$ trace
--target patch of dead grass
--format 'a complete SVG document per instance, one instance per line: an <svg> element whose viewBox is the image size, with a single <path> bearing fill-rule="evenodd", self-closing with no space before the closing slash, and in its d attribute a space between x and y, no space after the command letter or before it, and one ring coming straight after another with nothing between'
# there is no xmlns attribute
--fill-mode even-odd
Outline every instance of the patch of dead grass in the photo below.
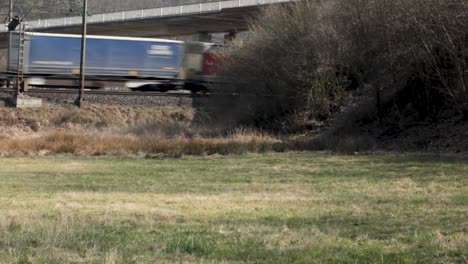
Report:
<svg viewBox="0 0 468 264"><path fill-rule="evenodd" d="M263 152L272 150L279 140L266 134L245 128L235 129L229 129L193 122L195 113L193 109L179 108L154 108L95 105L80 109L68 106L52 105L47 104L39 109L28 109L24 110L4 108L0 109L0 155L29 155L70 154L87 156L96 155L148 155L152 157L166 156L177 157L183 155L238 154L248 152Z"/></svg>
<svg viewBox="0 0 468 264"><path fill-rule="evenodd" d="M272 150L274 145L280 141L267 135L257 134L233 134L226 137L208 138L192 138L180 136L171 138L166 135L156 134L146 134L139 136L128 134L119 134L100 132L93 132L62 130L57 130L38 137L28 138L12 138L0 139L0 152L4 154L19 154L60 153L66 153L78 155L132 154L142 153L151 154L165 154L171 156L189 155L222 154L237 154L249 152L263 152Z"/></svg>

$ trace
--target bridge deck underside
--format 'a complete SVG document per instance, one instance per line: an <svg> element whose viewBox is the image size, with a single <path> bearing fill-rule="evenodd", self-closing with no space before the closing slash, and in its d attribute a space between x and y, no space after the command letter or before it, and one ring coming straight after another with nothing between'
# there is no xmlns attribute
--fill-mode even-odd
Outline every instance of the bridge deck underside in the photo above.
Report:
<svg viewBox="0 0 468 264"><path fill-rule="evenodd" d="M227 32L231 30L237 30L241 31L248 28L248 21L252 19L255 14L259 12L259 7L243 8L227 9L220 12L206 13L188 16L177 16L158 18L129 20L107 23L93 23L88 25L88 34L97 35L121 36L144 37L165 37L189 35L201 32L217 33L220 32ZM75 26L50 28L39 30L41 32L77 34L81 34L81 28L79 24ZM7 48L7 33L0 33L0 48Z"/></svg>

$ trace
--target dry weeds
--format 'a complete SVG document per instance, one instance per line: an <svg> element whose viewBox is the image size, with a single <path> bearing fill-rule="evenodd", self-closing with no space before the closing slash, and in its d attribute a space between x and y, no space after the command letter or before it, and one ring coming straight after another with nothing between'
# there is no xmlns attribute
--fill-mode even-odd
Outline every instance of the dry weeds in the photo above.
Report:
<svg viewBox="0 0 468 264"><path fill-rule="evenodd" d="M262 152L271 151L279 141L275 138L259 134L234 134L224 137L204 138L196 137L192 138L180 136L172 137L161 137L157 135L145 134L140 136L129 134L114 134L110 132L92 132L61 130L57 130L37 137L27 138L8 138L0 139L0 152L5 155L20 154L50 154L50 153L83 155L130 154L163 154L173 156L187 155L222 154L253 152Z"/></svg>
<svg viewBox="0 0 468 264"><path fill-rule="evenodd" d="M279 140L264 133L243 128L228 129L194 121L195 113L193 109L177 108L158 108L103 106L92 106L82 109L78 109L69 106L47 105L40 109L21 110L5 108L0 109L0 155L36 155L59 154L90 155L127 155L174 156L189 155L222 154L271 151Z"/></svg>

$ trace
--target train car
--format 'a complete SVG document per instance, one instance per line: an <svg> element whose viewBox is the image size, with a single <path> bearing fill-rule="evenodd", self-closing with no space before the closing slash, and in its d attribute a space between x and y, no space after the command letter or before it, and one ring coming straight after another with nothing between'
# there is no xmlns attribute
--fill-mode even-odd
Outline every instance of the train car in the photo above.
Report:
<svg viewBox="0 0 468 264"><path fill-rule="evenodd" d="M90 88L124 87L134 90L154 90L165 91L177 88L190 90L194 92L206 92L209 84L214 83L214 71L206 65L211 61L214 44L198 42L187 42L159 39L99 36L87 36L86 65L86 86ZM72 87L77 86L77 76L80 70L81 35L75 35L40 33L24 33L25 38L23 68L28 84L33 86L62 87L68 86ZM0 53L0 58L6 59L6 69L2 70L12 75L17 71L20 36L17 32L12 32L9 39L10 44L7 52Z"/></svg>
<svg viewBox="0 0 468 264"><path fill-rule="evenodd" d="M212 43L192 42L186 42L185 59L183 65L183 75L185 88L188 90L205 92L209 90L212 85L218 82L218 70L220 63L216 55L216 51L220 46Z"/></svg>
<svg viewBox="0 0 468 264"><path fill-rule="evenodd" d="M184 42L158 39L96 36L87 36L86 73L88 79L94 82L96 86L106 85L106 80L113 81L119 81L125 85L132 84L136 86L148 83L140 80L153 80L153 84L162 83L166 84L174 80L178 79L184 58ZM80 71L81 35L50 34L44 33L25 33L24 58L24 74L31 77L31 85L53 85L54 81L63 84L67 78L73 79ZM8 73L17 71L18 59L19 33L11 33L7 67Z"/></svg>

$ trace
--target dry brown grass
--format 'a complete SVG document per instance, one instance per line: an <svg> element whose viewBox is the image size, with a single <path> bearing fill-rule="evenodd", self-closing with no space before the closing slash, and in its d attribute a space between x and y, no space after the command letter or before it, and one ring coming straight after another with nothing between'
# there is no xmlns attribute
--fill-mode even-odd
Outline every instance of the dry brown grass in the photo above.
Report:
<svg viewBox="0 0 468 264"><path fill-rule="evenodd" d="M239 154L249 152L264 152L273 150L275 145L280 141L272 137L261 134L237 132L223 137L202 138L198 137L191 138L182 136L166 137L150 134L137 135L106 132L90 132L67 130L56 130L37 137L27 138L8 138L0 139L0 153L5 155L12 154L43 154L56 153L60 154L65 153L79 155L133 154L150 155L156 154L174 156L188 155L223 154Z"/></svg>
<svg viewBox="0 0 468 264"><path fill-rule="evenodd" d="M327 149L339 152L349 152L367 150L369 144L363 141L350 138L343 140L338 137L333 140L325 140L321 138L310 140L293 140L289 136L283 137L274 136L261 130L245 127L230 127L211 123L205 119L200 120L195 117L198 113L191 109L181 108L154 108L118 106L107 106L97 105L82 109L78 109L72 106L46 105L39 109L23 109L0 108L0 155L34 155L69 154L85 156L90 155L131 155L157 157L163 156L178 157L183 155L240 154L248 152L254 153L274 151L301 150L320 150Z"/></svg>
<svg viewBox="0 0 468 264"><path fill-rule="evenodd" d="M36 109L26 109L0 108L0 135L10 136L33 132L47 131L51 129L69 128L88 129L99 129L115 127L120 128L124 128L132 126L139 126L150 123L175 121L182 122L190 122L194 117L194 110L187 108L168 107L158 108L131 106L92 105L86 108L78 109L71 105L46 104L42 108Z"/></svg>
<svg viewBox="0 0 468 264"><path fill-rule="evenodd" d="M279 140L262 132L244 128L230 128L215 126L207 122L194 121L196 114L193 109L181 108L160 108L94 105L83 109L62 105L46 105L39 109L28 109L22 110L7 108L0 108L0 155L36 155L59 154L90 155L132 155L167 156L223 154L271 151L279 144Z"/></svg>

